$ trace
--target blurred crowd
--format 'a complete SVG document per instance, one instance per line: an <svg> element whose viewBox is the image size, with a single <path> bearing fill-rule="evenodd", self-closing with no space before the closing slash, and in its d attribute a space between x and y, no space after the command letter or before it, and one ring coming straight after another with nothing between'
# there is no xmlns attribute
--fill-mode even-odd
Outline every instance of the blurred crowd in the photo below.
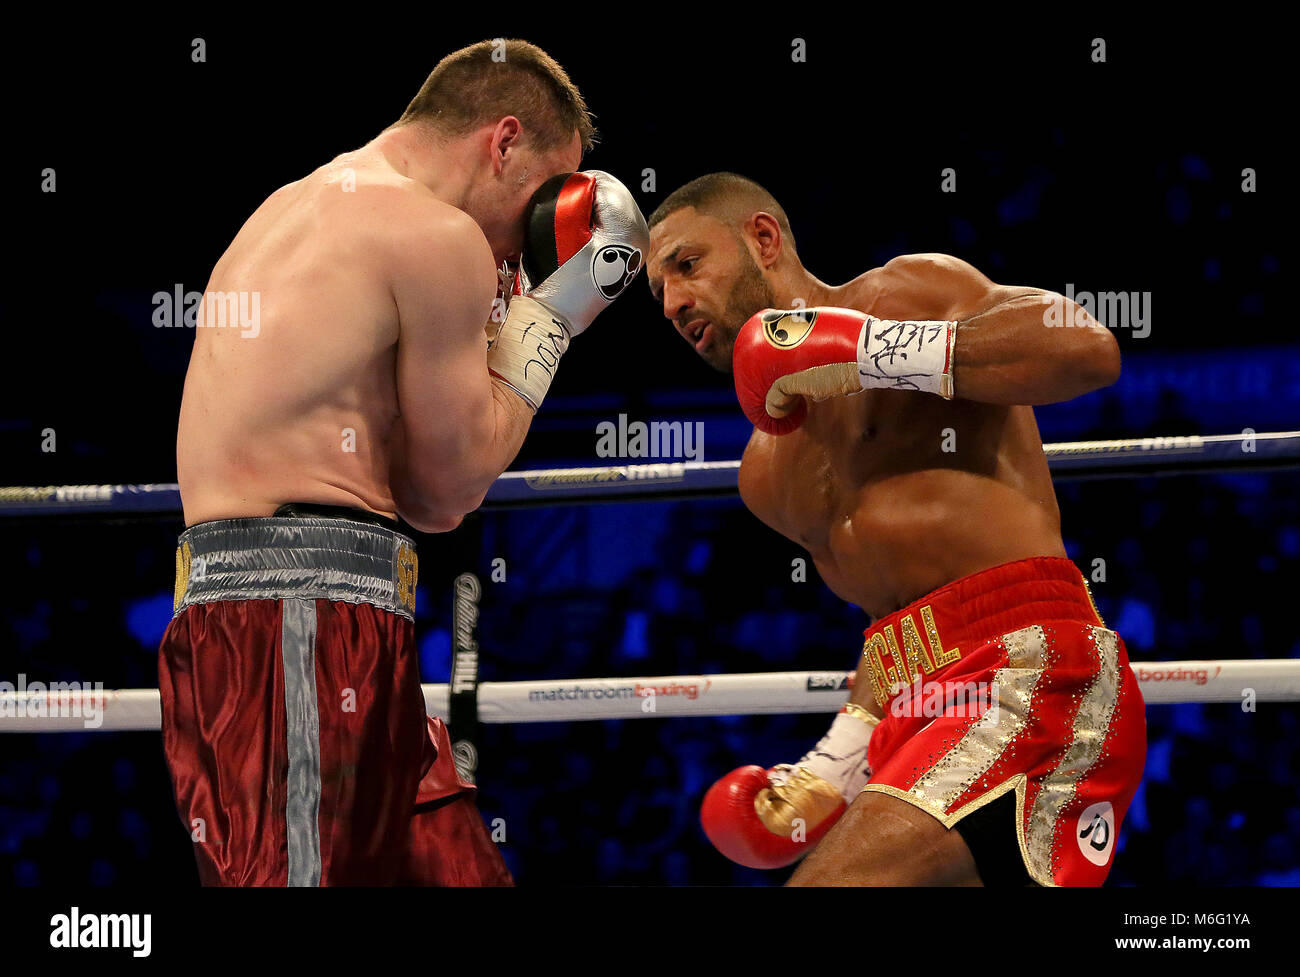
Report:
<svg viewBox="0 0 1300 977"><path fill-rule="evenodd" d="M426 539L416 618L424 680L446 681L450 662L451 574L476 568L484 584L478 635L484 681L854 668L867 617L829 593L810 566L807 582L792 581L792 561L806 554L762 526L734 498L506 511L482 514L463 530L473 547ZM480 806L485 818L504 820L504 852L520 883L778 883L785 876L736 867L711 850L698 825L698 804L712 781L738 764L790 762L804 753L828 726L828 714L490 725L480 728ZM1067 551L1091 576L1102 559L1105 577L1092 585L1102 615L1125 639L1133 660L1300 657L1300 635L1286 617L1285 595L1300 575L1300 474L1289 472L1065 483L1059 489ZM1112 884L1300 884L1299 714L1294 704L1260 703L1252 713L1232 704L1148 706L1150 742L1146 774L1125 826ZM157 733L0 734L0 878L10 883L185 884L196 880L187 834L175 814ZM0 553L14 567L0 642L10 653L5 669L33 680L102 681L107 688L156 686L156 645L170 613L172 524L57 524L7 525L0 534ZM506 579L490 581L495 559Z"/></svg>

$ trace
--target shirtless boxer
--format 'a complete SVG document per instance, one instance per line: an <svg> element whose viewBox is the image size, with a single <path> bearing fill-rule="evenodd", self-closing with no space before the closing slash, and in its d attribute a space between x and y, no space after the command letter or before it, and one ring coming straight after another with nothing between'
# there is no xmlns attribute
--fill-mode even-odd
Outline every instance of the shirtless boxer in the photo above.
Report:
<svg viewBox="0 0 1300 977"><path fill-rule="evenodd" d="M397 518L426 533L454 530L516 455L566 346L635 277L647 243L646 223L625 187L606 173L574 173L594 134L583 98L560 66L531 43L512 41L475 44L440 61L400 120L369 143L272 194L247 221L214 269L198 320L178 428L178 476L187 526L178 551L176 611L159 651L164 743L179 808L206 884L508 884L509 874L452 762L446 729L425 715L412 632L417 558ZM243 296L258 320L221 329L216 294ZM505 271L516 258L531 275L514 282ZM504 318L492 314L499 289L511 298Z"/></svg>
<svg viewBox="0 0 1300 977"><path fill-rule="evenodd" d="M710 788L701 813L707 835L724 854L748 866L775 868L805 857L791 884L1100 884L1108 874L1121 821L1140 779L1145 753L1144 706L1120 639L1102 624L1080 573L1065 556L1055 495L1031 405L1065 401L1116 381L1119 353L1111 334L1058 294L995 284L962 260L940 254L903 255L840 286L824 284L803 268L783 209L761 186L733 174L711 174L678 189L652 214L648 268L652 292L677 330L710 365L734 373L738 398L755 427L738 475L742 500L761 520L808 550L828 587L872 616L849 702L818 746L796 764L740 768ZM1045 328L1045 312L1053 308L1089 328Z"/></svg>

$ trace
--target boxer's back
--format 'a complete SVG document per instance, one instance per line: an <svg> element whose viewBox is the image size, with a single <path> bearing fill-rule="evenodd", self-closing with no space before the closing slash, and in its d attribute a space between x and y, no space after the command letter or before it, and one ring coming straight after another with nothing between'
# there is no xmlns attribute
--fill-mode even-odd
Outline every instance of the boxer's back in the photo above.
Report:
<svg viewBox="0 0 1300 977"><path fill-rule="evenodd" d="M299 501L364 507L391 515L395 510L388 479L394 424L398 411L393 369L399 326L385 255L391 249L393 200L409 196L411 220L424 208L445 207L365 150L343 156L270 196L247 221L216 266L206 290L242 304L248 318L224 327L214 322L214 303L204 301L185 387L178 436L178 473L187 524L225 517L270 515L284 501Z"/></svg>

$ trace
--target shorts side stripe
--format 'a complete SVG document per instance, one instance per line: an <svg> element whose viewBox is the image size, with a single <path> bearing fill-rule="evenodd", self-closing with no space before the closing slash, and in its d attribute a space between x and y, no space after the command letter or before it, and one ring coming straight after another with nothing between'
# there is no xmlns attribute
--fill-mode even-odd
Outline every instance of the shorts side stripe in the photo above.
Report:
<svg viewBox="0 0 1300 977"><path fill-rule="evenodd" d="M1118 697L1120 681L1117 634L1100 627L1089 627L1090 637L1098 655L1098 671L1080 701L1073 720L1072 741L1055 767L1042 779L1039 792L1033 803L1027 830L1027 848L1033 862L1031 870L1035 876L1052 877L1054 869L1053 843L1062 811L1074 797L1079 783L1089 772L1101 755Z"/></svg>
<svg viewBox="0 0 1300 977"><path fill-rule="evenodd" d="M292 598L282 600L282 658L285 688L286 743L288 760L286 811L286 830L288 865L287 886L320 886L322 863L318 817L321 795L319 716L315 675L316 605L313 599Z"/></svg>
<svg viewBox="0 0 1300 977"><path fill-rule="evenodd" d="M1003 635L1002 640L1008 652L1007 665L995 671L996 698L985 713L963 736L959 742L916 781L909 791L931 808L946 812L976 781L990 770L1009 744L1028 724L1034 696L1043 674L1047 656L1047 642L1043 629L1037 625Z"/></svg>

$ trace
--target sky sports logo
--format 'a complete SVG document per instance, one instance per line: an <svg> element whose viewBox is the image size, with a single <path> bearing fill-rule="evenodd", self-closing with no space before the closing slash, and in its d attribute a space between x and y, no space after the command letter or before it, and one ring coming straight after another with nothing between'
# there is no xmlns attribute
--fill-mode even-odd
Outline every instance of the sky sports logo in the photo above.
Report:
<svg viewBox="0 0 1300 977"><path fill-rule="evenodd" d="M823 692L846 691L851 690L850 676L846 673L825 673L823 674L811 674L807 677L806 686L806 692Z"/></svg>

